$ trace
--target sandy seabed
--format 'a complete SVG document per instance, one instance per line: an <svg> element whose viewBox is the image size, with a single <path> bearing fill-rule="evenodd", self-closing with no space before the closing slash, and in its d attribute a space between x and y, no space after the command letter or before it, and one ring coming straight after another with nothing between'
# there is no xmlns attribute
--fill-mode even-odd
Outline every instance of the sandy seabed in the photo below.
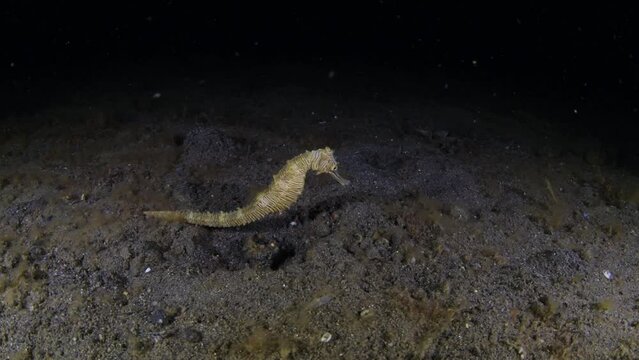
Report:
<svg viewBox="0 0 639 360"><path fill-rule="evenodd" d="M381 89L328 91L301 85L268 85L252 88L226 88L194 79L173 87L101 93L97 90L6 121L0 136L0 357L16 359L72 358L105 359L139 358L212 359L516 359L637 359L639 348L639 179L628 170L610 164L608 153L589 139L560 134L531 111L494 112L421 98L384 95ZM232 210L248 201L288 159L302 152L325 146L333 147L342 173L352 184L344 188L327 176L308 175L304 195L289 211L241 228L214 229L144 218L144 210L188 209L205 211ZM196 89L185 95L180 87Z"/></svg>

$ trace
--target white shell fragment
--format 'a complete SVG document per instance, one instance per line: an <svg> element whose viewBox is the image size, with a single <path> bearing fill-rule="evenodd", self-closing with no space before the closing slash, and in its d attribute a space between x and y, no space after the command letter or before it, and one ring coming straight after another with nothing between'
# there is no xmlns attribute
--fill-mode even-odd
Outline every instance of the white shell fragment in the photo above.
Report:
<svg viewBox="0 0 639 360"><path fill-rule="evenodd" d="M332 338L332 334L328 332L324 332L326 333L323 333L320 339L321 342L325 343L329 342Z"/></svg>

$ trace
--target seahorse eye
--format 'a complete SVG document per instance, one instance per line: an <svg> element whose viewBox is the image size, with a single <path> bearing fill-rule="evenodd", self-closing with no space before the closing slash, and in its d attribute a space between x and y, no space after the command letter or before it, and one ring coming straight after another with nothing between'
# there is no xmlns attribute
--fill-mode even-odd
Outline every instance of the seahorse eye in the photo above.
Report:
<svg viewBox="0 0 639 360"><path fill-rule="evenodd" d="M333 164L331 168L331 171L336 171L337 169L337 164Z"/></svg>

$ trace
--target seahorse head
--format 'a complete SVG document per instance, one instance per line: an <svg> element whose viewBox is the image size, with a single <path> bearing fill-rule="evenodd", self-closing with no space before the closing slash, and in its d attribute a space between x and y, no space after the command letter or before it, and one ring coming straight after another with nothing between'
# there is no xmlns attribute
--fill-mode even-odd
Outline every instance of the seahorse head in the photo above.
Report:
<svg viewBox="0 0 639 360"><path fill-rule="evenodd" d="M313 160L311 163L311 170L315 170L316 174L321 174L326 173L330 175L337 181L342 185L348 185L350 181L340 176L337 171L338 164L334 157L333 150L328 147L316 150L313 151Z"/></svg>

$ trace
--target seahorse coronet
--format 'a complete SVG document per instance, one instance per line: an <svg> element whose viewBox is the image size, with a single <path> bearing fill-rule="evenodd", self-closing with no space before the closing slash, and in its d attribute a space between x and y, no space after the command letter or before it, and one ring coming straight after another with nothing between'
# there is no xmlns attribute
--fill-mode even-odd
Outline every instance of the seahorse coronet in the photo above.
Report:
<svg viewBox="0 0 639 360"><path fill-rule="evenodd" d="M302 194L307 173L312 170L317 174L329 174L343 186L349 185L349 181L341 177L337 172L338 164L330 147L307 151L287 161L283 167L274 175L271 183L267 189L257 194L254 199L245 206L230 212L158 211L147 211L143 213L147 216L167 220L212 227L231 227L242 226L252 222L260 220L273 213L281 213L291 207Z"/></svg>

